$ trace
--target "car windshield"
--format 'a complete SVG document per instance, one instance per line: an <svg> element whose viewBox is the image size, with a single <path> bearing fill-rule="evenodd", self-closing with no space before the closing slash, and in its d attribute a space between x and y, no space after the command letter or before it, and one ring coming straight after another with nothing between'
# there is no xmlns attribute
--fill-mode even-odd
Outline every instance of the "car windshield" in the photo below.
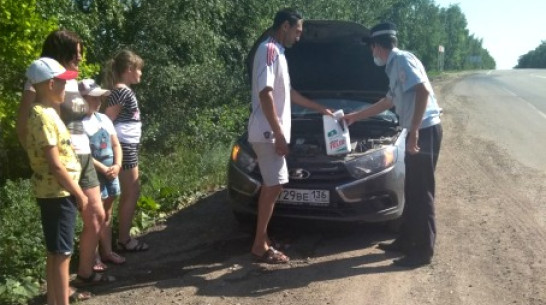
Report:
<svg viewBox="0 0 546 305"><path fill-rule="evenodd" d="M342 109L345 114L365 109L371 106L372 103L348 99L314 99L314 101L333 111L337 110ZM300 106L292 102L292 116L295 118L316 115L319 114L314 110ZM380 119L392 122L396 120L396 116L391 110L386 110L372 118L376 119Z"/></svg>

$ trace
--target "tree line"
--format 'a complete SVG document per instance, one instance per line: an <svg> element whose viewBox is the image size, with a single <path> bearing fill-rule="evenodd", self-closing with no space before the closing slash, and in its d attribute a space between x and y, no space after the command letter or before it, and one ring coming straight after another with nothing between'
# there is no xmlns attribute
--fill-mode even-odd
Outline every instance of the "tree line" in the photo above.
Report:
<svg viewBox="0 0 546 305"><path fill-rule="evenodd" d="M137 0L0 0L0 69L5 72L0 75L0 172L2 180L29 173L14 134L14 119L23 84L25 67L39 55L43 40L52 29L63 28L77 32L85 41L84 60L80 75L100 79L101 66L115 51L123 47L132 49L145 60L143 82L136 89L144 116L144 147L150 149L167 149L182 136L186 137L195 134L203 119L196 120L194 116L208 109L213 124L223 110L247 106L249 96L244 61L253 42L271 23L272 16L278 9L288 5L298 8L306 19L337 19L354 21L369 27L380 21L391 21L398 25L400 48L410 50L418 56L429 71L437 70L441 67L446 70L491 69L495 67L494 61L482 44L482 40L469 33L465 16L457 4L443 9L430 0L294 0L289 2L277 0L262 1L254 0L166 0L160 1ZM231 137L220 130L212 134L220 141L229 141ZM438 53L440 45L446 51L442 54ZM234 123L232 128L239 128L241 124Z"/></svg>
<svg viewBox="0 0 546 305"><path fill-rule="evenodd" d="M519 57L518 62L515 68L546 68L546 41L542 41L540 45L534 50L532 50L525 54Z"/></svg>

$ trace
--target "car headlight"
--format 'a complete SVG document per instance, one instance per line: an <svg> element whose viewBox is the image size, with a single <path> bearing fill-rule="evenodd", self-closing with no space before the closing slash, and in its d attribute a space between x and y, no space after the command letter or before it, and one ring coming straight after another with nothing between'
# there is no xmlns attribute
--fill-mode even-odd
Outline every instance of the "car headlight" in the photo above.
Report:
<svg viewBox="0 0 546 305"><path fill-rule="evenodd" d="M243 170L248 173L252 172L255 168L257 163L256 159L243 149L239 144L235 144L232 149L231 158L235 165Z"/></svg>
<svg viewBox="0 0 546 305"><path fill-rule="evenodd" d="M397 157L397 149L393 146L389 146L373 151L372 151L367 154L347 162L346 165L349 172L354 178L358 179L377 173L394 165L396 161Z"/></svg>

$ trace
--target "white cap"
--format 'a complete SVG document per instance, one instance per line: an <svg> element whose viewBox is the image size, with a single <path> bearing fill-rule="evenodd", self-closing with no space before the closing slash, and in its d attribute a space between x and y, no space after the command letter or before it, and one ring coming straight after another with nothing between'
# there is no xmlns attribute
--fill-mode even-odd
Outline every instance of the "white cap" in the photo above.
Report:
<svg viewBox="0 0 546 305"><path fill-rule="evenodd" d="M58 62L51 58L43 57L39 59L32 62L26 72L26 76L31 84L35 84L43 82L50 79L56 78L66 80L75 79L78 75L78 71L73 71L67 70Z"/></svg>
<svg viewBox="0 0 546 305"><path fill-rule="evenodd" d="M105 96L110 95L110 91L108 90L103 89L92 79L84 79L79 82L78 87L81 95L84 96Z"/></svg>

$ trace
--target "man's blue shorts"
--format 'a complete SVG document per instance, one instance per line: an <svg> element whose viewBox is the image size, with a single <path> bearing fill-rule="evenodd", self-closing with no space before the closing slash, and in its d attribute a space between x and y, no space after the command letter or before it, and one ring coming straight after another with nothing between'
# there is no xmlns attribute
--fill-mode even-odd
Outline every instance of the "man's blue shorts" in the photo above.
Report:
<svg viewBox="0 0 546 305"><path fill-rule="evenodd" d="M49 198L36 198L41 211L41 220L46 246L48 252L54 254L71 255L73 251L73 243L75 231L76 217L78 212L76 202L74 197L70 196L71 197Z"/></svg>

